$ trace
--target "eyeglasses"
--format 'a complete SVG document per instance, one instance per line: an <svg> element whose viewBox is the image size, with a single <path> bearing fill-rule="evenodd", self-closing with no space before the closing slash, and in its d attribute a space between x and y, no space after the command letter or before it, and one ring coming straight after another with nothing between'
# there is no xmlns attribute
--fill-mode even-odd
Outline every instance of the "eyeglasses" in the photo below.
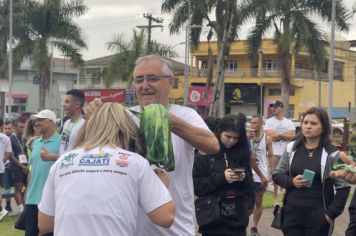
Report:
<svg viewBox="0 0 356 236"><path fill-rule="evenodd" d="M164 75L160 76L156 75L150 75L146 76L138 76L134 78L134 83L137 87L137 85L142 85L144 82L145 79L147 83L152 83L150 84L156 83L163 79L170 78L173 76L169 75Z"/></svg>

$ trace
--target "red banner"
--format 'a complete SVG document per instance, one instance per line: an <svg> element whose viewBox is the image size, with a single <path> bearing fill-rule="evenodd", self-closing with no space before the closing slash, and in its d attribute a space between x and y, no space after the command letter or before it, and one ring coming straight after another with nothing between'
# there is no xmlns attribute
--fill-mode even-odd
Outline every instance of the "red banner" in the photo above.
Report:
<svg viewBox="0 0 356 236"><path fill-rule="evenodd" d="M214 89L213 87L209 87L208 90L208 94L206 100L205 97L206 87L204 86L190 86L189 89L188 103L198 106L210 106L213 100L214 93Z"/></svg>
<svg viewBox="0 0 356 236"><path fill-rule="evenodd" d="M94 100L96 98L102 98L100 99L104 102L125 102L125 90L123 89L84 89L86 90L81 90L84 92L85 96L85 100L86 102L90 102Z"/></svg>

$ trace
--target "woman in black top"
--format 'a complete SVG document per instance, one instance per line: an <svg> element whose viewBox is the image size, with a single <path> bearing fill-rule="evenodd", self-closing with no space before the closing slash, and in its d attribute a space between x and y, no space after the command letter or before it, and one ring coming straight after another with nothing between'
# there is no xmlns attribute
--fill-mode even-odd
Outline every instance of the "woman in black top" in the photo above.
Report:
<svg viewBox="0 0 356 236"><path fill-rule="evenodd" d="M329 175L333 165L338 159L341 154L331 143L330 138L331 129L327 113L322 108L314 107L308 110L303 117L301 124L301 136L294 142L289 143L285 152L275 170L272 177L274 182L287 190L286 198L284 208L284 215L282 227L284 236L324 236L331 235L333 221L344 209L350 188L344 181L338 178L332 180ZM310 171L315 174L311 181L303 177L303 173Z"/></svg>
<svg viewBox="0 0 356 236"><path fill-rule="evenodd" d="M220 144L220 149L219 153L212 155L202 155L198 152L195 158L193 170L194 191L196 196L203 196L214 195L219 199L219 203L221 215L221 220L219 223L203 225L199 227L199 231L203 236L246 235L246 229L249 219L249 211L254 203L254 192L253 187L252 172L250 167L249 150L245 127L245 120L243 116L229 115L219 120L215 128L215 132ZM237 168L243 169L243 172L235 172Z"/></svg>

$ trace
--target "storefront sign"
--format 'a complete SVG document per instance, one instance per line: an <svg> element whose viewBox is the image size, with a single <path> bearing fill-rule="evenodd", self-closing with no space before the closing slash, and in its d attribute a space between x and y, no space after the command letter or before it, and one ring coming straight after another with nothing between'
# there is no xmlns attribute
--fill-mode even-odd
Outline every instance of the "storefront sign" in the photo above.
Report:
<svg viewBox="0 0 356 236"><path fill-rule="evenodd" d="M123 89L88 89L84 90L81 90L84 92L85 96L85 100L86 102L90 102L94 100L96 98L101 98L102 102L125 102L125 90Z"/></svg>

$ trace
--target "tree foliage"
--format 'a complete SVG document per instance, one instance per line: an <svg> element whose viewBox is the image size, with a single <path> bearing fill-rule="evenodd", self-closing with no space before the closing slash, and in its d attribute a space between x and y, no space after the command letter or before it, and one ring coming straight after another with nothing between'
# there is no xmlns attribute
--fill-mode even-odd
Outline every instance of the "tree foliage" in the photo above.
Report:
<svg viewBox="0 0 356 236"><path fill-rule="evenodd" d="M278 61L282 74L282 81L281 85L282 95L282 99L287 108L289 104L289 92L292 86L291 68L292 54L297 55L303 47L309 52L311 62L318 71L322 70L325 63L325 54L324 47L327 40L318 26L317 19L327 22L331 22L331 12L332 0L245 0L242 10L245 19L255 19L255 24L248 36L249 46L249 53L253 62L256 62L263 38L272 29L274 33L274 40L278 47ZM347 11L341 0L336 0L336 22L338 29L344 31L348 29L346 21L349 17L351 13Z"/></svg>
<svg viewBox="0 0 356 236"><path fill-rule="evenodd" d="M231 43L236 39L239 28L241 26L242 20L240 16L239 5L237 0L197 0L193 1L187 0L165 0L162 5L162 12L174 13L170 26L171 33L179 32L182 29L187 25L199 25L203 26L205 23L210 29L208 36L209 41L213 31L217 39L218 48L217 63L218 66L216 74L214 104L210 112L211 115L217 115L224 116L224 73L225 57L229 55ZM190 34L191 44L193 48L196 48L199 42L202 31L202 27L190 29ZM210 83L211 78L207 78L207 83ZM220 104L218 106L218 100L220 100ZM212 13L215 17L211 18Z"/></svg>
<svg viewBox="0 0 356 236"><path fill-rule="evenodd" d="M106 87L110 87L115 81L127 81L129 86L132 81L132 74L135 66L135 62L137 58L146 54L146 32L142 29L138 31L134 30L132 37L128 42L125 38L123 34L116 36L109 42L107 44L108 49L116 53L115 54L109 66L105 68L99 73L97 74L97 78L102 77ZM152 42L152 54L163 56L169 58L179 56L172 47L156 42Z"/></svg>
<svg viewBox="0 0 356 236"><path fill-rule="evenodd" d="M53 49L59 50L65 57L69 58L74 65L81 65L83 61L80 50L87 48L85 41L80 28L73 20L74 18L83 15L87 9L82 0L44 0L42 1L28 0L23 2L25 9L23 13L23 19L26 26L24 33L18 40L16 48L18 57L22 59L29 58L32 63L34 68L38 71L40 79L39 93L40 97L39 105L42 110L45 106L45 99L48 92L50 81L50 68Z"/></svg>

